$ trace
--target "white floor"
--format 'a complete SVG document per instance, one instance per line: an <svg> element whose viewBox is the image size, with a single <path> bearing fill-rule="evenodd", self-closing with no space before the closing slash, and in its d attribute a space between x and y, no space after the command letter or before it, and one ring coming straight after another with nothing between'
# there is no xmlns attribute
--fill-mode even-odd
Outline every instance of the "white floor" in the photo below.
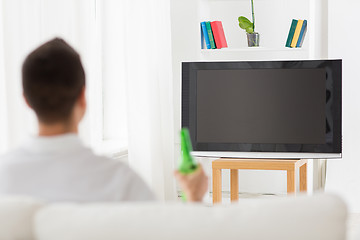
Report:
<svg viewBox="0 0 360 240"><path fill-rule="evenodd" d="M263 194L245 193L240 193L239 196L239 198L253 198L278 197L282 197L287 195L268 194ZM223 192L222 195L222 204L231 204L230 197L230 193L228 192ZM212 195L211 193L207 195L206 195L203 200L206 205L212 205Z"/></svg>
<svg viewBox="0 0 360 240"><path fill-rule="evenodd" d="M350 213L348 219L348 240L360 240L360 213Z"/></svg>

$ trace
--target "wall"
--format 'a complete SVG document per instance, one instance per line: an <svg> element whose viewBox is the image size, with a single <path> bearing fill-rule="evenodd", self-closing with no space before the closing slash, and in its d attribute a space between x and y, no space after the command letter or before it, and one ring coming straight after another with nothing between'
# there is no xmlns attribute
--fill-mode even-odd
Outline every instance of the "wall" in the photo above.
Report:
<svg viewBox="0 0 360 240"><path fill-rule="evenodd" d="M360 53L360 49L357 45L357 42L360 38L360 34L357 28L360 23L359 16L360 2L357 0L345 0L341 1L333 0L329 0L329 58L339 58L343 59L343 159L340 161L328 161L327 184L326 191L336 192L342 195L348 203L350 212L360 212L360 158L358 150L360 146L360 103L359 96L360 82L359 73L360 63L359 59Z"/></svg>

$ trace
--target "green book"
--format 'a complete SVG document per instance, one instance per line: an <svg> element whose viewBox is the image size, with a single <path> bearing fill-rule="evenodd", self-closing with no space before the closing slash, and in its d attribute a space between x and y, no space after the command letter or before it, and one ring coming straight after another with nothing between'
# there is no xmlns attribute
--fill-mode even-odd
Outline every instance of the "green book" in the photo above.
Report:
<svg viewBox="0 0 360 240"><path fill-rule="evenodd" d="M291 44L294 36L295 31L297 26L298 20L293 19L292 22L289 32L288 39L287 37L286 45L284 46L291 48Z"/></svg>
<svg viewBox="0 0 360 240"><path fill-rule="evenodd" d="M211 49L215 49L216 47L213 35L210 21L207 21L206 24L206 26L208 34L211 47Z"/></svg>

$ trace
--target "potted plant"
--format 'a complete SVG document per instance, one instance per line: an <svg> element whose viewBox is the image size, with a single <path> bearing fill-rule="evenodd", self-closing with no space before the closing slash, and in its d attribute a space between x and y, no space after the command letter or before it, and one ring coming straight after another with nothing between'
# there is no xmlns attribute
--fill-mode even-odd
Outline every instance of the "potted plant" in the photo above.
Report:
<svg viewBox="0 0 360 240"><path fill-rule="evenodd" d="M238 17L239 27L245 30L247 34L248 44L249 47L258 47L259 45L259 33L255 32L255 22L254 7L253 0L251 0L252 14L252 22L247 18L243 16Z"/></svg>

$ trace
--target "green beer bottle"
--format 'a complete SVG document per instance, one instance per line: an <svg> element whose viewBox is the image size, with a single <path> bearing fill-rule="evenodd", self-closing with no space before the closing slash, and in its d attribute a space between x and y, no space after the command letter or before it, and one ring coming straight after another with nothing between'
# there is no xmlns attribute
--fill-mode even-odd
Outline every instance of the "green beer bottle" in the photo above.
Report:
<svg viewBox="0 0 360 240"><path fill-rule="evenodd" d="M195 162L192 156L191 157L192 146L190 138L188 129L184 127L181 131L181 161L179 167L179 171L183 174L189 174L195 171L196 170L198 165Z"/></svg>
<svg viewBox="0 0 360 240"><path fill-rule="evenodd" d="M194 172L198 168L198 164L195 162L193 157L191 156L192 146L189 134L189 130L187 128L183 128L180 133L181 139L181 161L179 165L179 172L183 174L190 174ZM182 193L182 200L186 202L186 197L184 193Z"/></svg>

